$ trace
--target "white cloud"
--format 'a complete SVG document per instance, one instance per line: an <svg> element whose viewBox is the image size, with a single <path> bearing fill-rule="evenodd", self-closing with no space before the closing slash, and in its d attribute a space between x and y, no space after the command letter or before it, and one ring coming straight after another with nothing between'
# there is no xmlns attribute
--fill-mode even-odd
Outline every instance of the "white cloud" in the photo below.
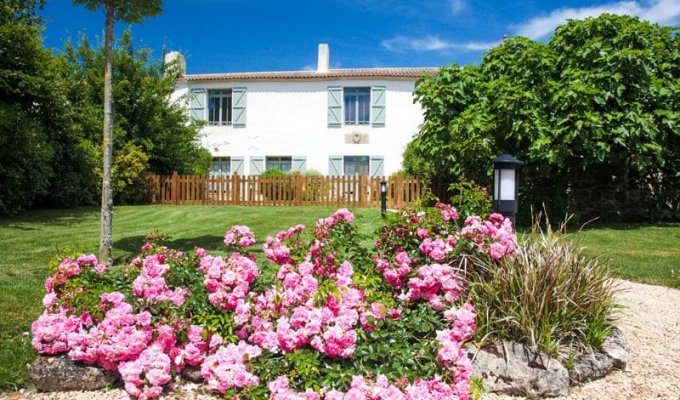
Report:
<svg viewBox="0 0 680 400"><path fill-rule="evenodd" d="M680 18L680 0L652 0L648 2L630 1L622 1L587 7L577 8L565 8L554 10L547 15L533 18L521 25L515 26L516 33L521 36L525 36L532 39L541 39L551 34L557 26L563 23L568 19L581 19L598 16L603 13L637 16L644 20L667 25L676 23Z"/></svg>
<svg viewBox="0 0 680 400"><path fill-rule="evenodd" d="M467 4L466 0L449 0L449 3L450 9L453 14L457 14L464 10L467 6Z"/></svg>
<svg viewBox="0 0 680 400"><path fill-rule="evenodd" d="M438 51L442 52L452 50L467 52L484 51L500 43L497 42L455 42L441 39L437 36L430 35L422 38L398 36L382 41L381 44L385 49L396 52L415 51Z"/></svg>

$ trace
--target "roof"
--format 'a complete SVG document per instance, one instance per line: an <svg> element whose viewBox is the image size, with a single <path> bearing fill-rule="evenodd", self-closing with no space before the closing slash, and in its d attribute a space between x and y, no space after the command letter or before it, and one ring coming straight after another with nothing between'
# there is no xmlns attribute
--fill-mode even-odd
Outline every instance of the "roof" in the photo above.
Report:
<svg viewBox="0 0 680 400"><path fill-rule="evenodd" d="M220 73L210 74L191 74L185 75L184 79L188 81L224 81L265 80L306 80L310 79L317 80L337 79L376 78L399 79L406 79L410 80L419 78L423 75L435 75L439 70L439 68L429 67L424 68L374 68L352 69L331 69L327 72L318 72L314 70L308 71L283 71L261 72Z"/></svg>

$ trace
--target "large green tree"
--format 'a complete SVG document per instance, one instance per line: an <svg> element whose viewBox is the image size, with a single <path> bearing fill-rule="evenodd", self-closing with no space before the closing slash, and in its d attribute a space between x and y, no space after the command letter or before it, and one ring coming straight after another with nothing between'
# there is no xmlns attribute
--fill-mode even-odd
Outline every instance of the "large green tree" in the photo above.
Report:
<svg viewBox="0 0 680 400"><path fill-rule="evenodd" d="M444 197L449 183L464 179L490 184L490 161L493 156L506 152L516 155L526 163L522 170L522 203L526 214L530 206L540 209L544 203L555 215L575 211L585 217L599 216L612 219L678 216L680 205L678 173L679 136L679 39L672 29L625 16L603 15L581 21L573 20L559 27L546 45L517 37L487 52L480 66L463 68L453 65L442 69L437 75L423 79L417 84L415 95L425 111L425 123L405 152L405 166L409 172L431 177L438 194ZM625 208L636 201L638 206Z"/></svg>
<svg viewBox="0 0 680 400"><path fill-rule="evenodd" d="M40 37L41 23L35 11L45 3L37 0L18 0L0 3L0 214L11 214L32 204L35 198L46 193L52 173L50 166L54 157L54 151L49 142L49 135L59 116L48 113L56 106L53 94L56 90L51 75L52 56L44 48Z"/></svg>
<svg viewBox="0 0 680 400"><path fill-rule="evenodd" d="M103 167L102 190L99 257L102 262L111 264L113 203L112 182L113 145L112 83L112 57L114 24L117 19L127 23L141 23L144 17L154 16L161 12L162 0L73 0L74 5L85 5L90 11L103 10L105 14L105 40L104 44L105 58L104 85L104 99L103 110L104 114L103 133Z"/></svg>

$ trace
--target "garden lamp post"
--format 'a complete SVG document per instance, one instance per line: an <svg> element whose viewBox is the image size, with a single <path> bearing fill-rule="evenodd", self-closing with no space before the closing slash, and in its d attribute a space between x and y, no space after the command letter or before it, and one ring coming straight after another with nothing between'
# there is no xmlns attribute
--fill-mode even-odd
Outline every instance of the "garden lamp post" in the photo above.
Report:
<svg viewBox="0 0 680 400"><path fill-rule="evenodd" d="M387 183L384 179L380 182L381 202L381 214L384 218L386 214L386 209L387 197L386 199L387 193Z"/></svg>
<svg viewBox="0 0 680 400"><path fill-rule="evenodd" d="M494 167L493 184L493 211L501 214L512 222L513 228L515 225L515 218L518 208L519 167L523 163L507 153L498 157L492 161Z"/></svg>

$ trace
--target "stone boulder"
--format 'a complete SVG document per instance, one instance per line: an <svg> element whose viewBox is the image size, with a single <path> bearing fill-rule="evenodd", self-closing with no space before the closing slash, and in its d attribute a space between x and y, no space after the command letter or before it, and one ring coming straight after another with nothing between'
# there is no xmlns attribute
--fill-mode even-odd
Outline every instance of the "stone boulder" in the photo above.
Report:
<svg viewBox="0 0 680 400"><path fill-rule="evenodd" d="M614 368L622 370L626 369L629 360L630 348L627 342L619 330L615 328L609 336L603 341L601 352L607 355L612 361Z"/></svg>
<svg viewBox="0 0 680 400"><path fill-rule="evenodd" d="M186 366L182 371L181 373L182 377L186 379L188 381L198 383L203 382L203 379L204 380L202 376L200 367L188 366Z"/></svg>
<svg viewBox="0 0 680 400"><path fill-rule="evenodd" d="M570 371L571 384L578 384L587 382L593 380L599 379L609 374L614 368L612 360L609 356L603 353L590 351L577 357L574 362Z"/></svg>
<svg viewBox="0 0 680 400"><path fill-rule="evenodd" d="M116 383L118 376L115 372L106 371L97 367L74 363L69 357L65 355L59 356L40 356L32 363L27 365L28 372L34 384L39 391L49 392L58 391L84 391L99 390L108 387Z"/></svg>
<svg viewBox="0 0 680 400"><path fill-rule="evenodd" d="M559 362L540 352L523 345L513 342L505 341L499 343L486 346L480 349L474 347L468 348L468 355L472 360L472 376L481 378L487 389L494 393L500 393L517 396L522 396L534 399L546 397L555 397L568 394L569 385L569 375L567 369Z"/></svg>

